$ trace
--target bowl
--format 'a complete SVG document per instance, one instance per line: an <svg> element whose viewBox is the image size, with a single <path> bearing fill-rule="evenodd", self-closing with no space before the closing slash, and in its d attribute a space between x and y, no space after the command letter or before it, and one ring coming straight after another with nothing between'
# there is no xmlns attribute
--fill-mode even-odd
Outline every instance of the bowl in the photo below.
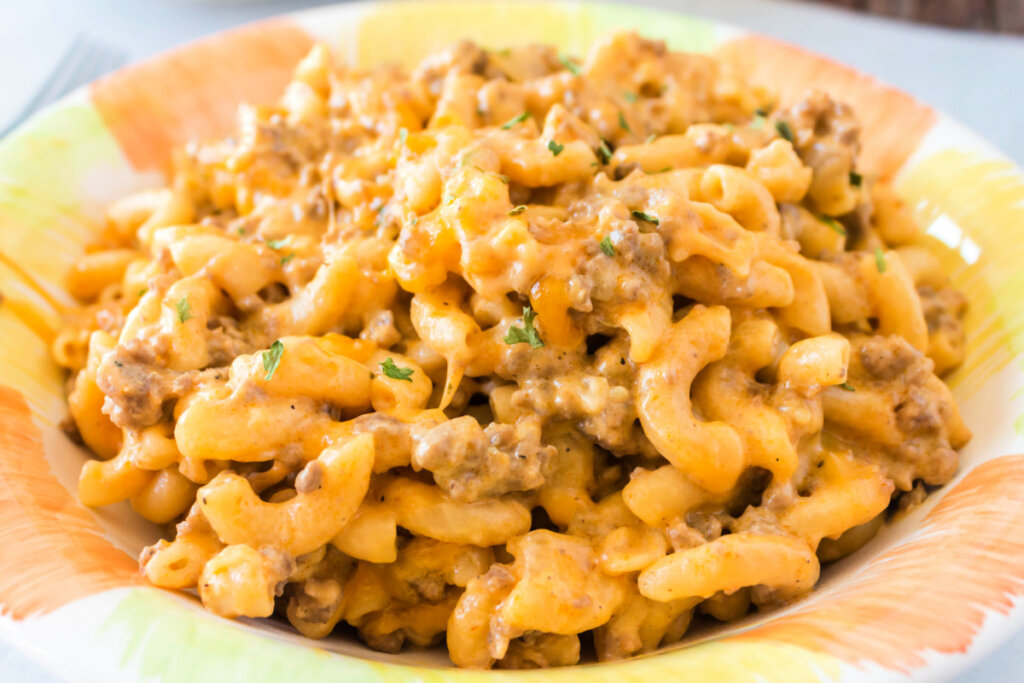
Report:
<svg viewBox="0 0 1024 683"><path fill-rule="evenodd" d="M296 63L316 40L326 43L350 64L412 63L430 51L465 36L492 47L542 40L577 55L607 30L633 28L676 49L719 52L788 99L816 85L853 104L864 125L862 168L890 180L927 228L929 242L969 300L967 362L948 379L976 438L963 450L958 476L848 559L829 567L812 595L788 607L710 630L657 653L626 661L546 671L543 680L883 681L951 676L1024 624L1024 486L1022 367L1016 357L1024 346L1023 243L1014 232L1024 225L1024 174L982 139L946 115L845 66L779 42L699 18L623 5L523 2L477 3L430 0L416 3L353 3L294 14L223 33L114 73L45 110L0 143L0 490L0 632L68 680L267 681L535 679L536 673L457 671L438 652L376 653L345 637L310 642L275 622L228 621L204 612L193 597L148 587L140 577L135 557L158 533L123 506L87 510L77 499L75 480L87 454L62 433L64 379L47 351L60 319L74 304L62 285L70 265L102 222L104 205L124 194L163 183L172 149L192 139L219 136L231 128L238 103L276 99Z"/></svg>

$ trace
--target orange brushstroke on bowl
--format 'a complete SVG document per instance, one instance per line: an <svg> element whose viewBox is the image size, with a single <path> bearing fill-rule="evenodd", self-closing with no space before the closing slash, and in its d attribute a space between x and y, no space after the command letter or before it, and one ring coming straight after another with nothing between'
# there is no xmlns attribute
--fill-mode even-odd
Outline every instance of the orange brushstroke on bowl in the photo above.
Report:
<svg viewBox="0 0 1024 683"><path fill-rule="evenodd" d="M248 26L212 37L113 74L94 83L90 93L92 101L133 167L139 170L166 171L174 150L190 140L204 140L227 133L232 126L238 105L243 102L270 102L280 96L296 65L312 46L312 38L298 27L280 19Z"/></svg>
<svg viewBox="0 0 1024 683"><path fill-rule="evenodd" d="M781 641L837 657L852 664L872 663L905 673L925 665L928 652L965 653L982 626L987 612L1009 613L1014 596L1024 595L1024 464L1024 456L1004 456L975 467L926 517L919 533L908 542L882 554L830 596L751 631L731 638ZM892 634L892 638L879 638L882 632Z"/></svg>
<svg viewBox="0 0 1024 683"><path fill-rule="evenodd" d="M821 88L837 99L852 105L862 125L860 138L862 149L859 158L859 169L888 179L902 166L937 119L936 113L910 96L880 83L875 79L851 68L793 46L760 36L743 36L727 43L718 50L721 55L734 64L754 82L768 86L777 92L782 106L794 103L810 89Z"/></svg>
<svg viewBox="0 0 1024 683"><path fill-rule="evenodd" d="M102 532L87 512L54 477L46 460L40 431L33 421L31 412L23 396L11 388L0 385L0 529L4 546L9 552L0 553L0 613L19 619L49 612L79 598L114 588L142 583L135 560L103 538Z"/></svg>

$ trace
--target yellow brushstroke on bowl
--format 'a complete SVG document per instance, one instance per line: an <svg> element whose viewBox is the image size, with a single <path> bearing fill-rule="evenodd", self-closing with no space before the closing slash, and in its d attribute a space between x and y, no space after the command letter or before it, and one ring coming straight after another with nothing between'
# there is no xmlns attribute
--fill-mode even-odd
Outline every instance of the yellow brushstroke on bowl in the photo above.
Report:
<svg viewBox="0 0 1024 683"><path fill-rule="evenodd" d="M12 258L0 250L0 264L11 270L13 274L33 292L41 298L45 303L51 307L54 312L65 312L66 306L51 295L44 285L33 275L20 265L16 259Z"/></svg>
<svg viewBox="0 0 1024 683"><path fill-rule="evenodd" d="M0 141L0 290L8 299L19 297L29 305L42 304L45 310L36 311L43 318L74 303L64 287L65 276L73 260L81 254L83 244L95 237L103 210L91 195L90 178L98 172L116 168L123 158L94 109L79 103L67 103L45 112L34 119L31 125Z"/></svg>
<svg viewBox="0 0 1024 683"><path fill-rule="evenodd" d="M953 273L953 283L966 294L970 303L966 318L967 342L965 363L948 379L962 401L979 392L987 381L1024 351L1024 264L1024 241L1021 236L1024 225L1024 174L1007 161L984 157L975 152L949 148L916 162L897 179L896 188L909 204L916 207L919 219L935 237L936 249L947 271Z"/></svg>
<svg viewBox="0 0 1024 683"><path fill-rule="evenodd" d="M643 7L610 4L606 5L574 2L523 2L515 1L475 3L446 0L439 2L379 2L362 14L358 22L346 27L341 37L342 55L353 59L356 66L370 67L388 63L396 63L409 68L431 53L468 37L484 47L494 49L533 43L550 43L571 55L583 56L599 36L613 31L636 30L648 38L665 40L672 49L705 53L717 43L716 26L708 21Z"/></svg>
<svg viewBox="0 0 1024 683"><path fill-rule="evenodd" d="M26 270L13 258L0 251L0 306L4 312L12 315L16 318L47 347L53 342L60 324L60 316L67 311L67 307L52 296L38 279Z"/></svg>
<svg viewBox="0 0 1024 683"><path fill-rule="evenodd" d="M355 53L356 65L362 68L394 63L410 68L425 56L467 37L467 28L471 27L472 40L489 49L538 42L556 44L568 50L582 50L586 48L592 35L588 14L575 11L572 6L559 3L471 3L446 1L418 3L399 2L382 3L362 17L352 38L357 46Z"/></svg>

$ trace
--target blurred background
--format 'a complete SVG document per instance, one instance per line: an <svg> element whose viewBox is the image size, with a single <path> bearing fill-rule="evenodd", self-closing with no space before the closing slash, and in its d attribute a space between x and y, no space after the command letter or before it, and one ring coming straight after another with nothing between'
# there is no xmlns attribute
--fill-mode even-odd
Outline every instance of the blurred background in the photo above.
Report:
<svg viewBox="0 0 1024 683"><path fill-rule="evenodd" d="M1014 160L1024 166L1024 0L618 0L671 9L719 20L800 45L865 71L912 94L963 121ZM0 0L0 77L5 91L0 101L0 133L29 112L72 88L112 69L212 33L258 19L335 2L327 0ZM953 679L960 683L1024 681L1024 634L1019 634L977 665ZM0 682L51 683L58 680L0 640Z"/></svg>
<svg viewBox="0 0 1024 683"><path fill-rule="evenodd" d="M816 0L835 6L858 10L879 15L964 29L985 30L1019 34L1024 33L1024 0Z"/></svg>

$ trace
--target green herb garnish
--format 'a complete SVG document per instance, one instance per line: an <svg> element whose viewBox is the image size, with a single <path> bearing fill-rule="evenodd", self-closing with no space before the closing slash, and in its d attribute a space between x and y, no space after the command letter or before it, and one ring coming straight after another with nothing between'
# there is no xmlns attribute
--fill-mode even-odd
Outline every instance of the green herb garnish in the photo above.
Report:
<svg viewBox="0 0 1024 683"><path fill-rule="evenodd" d="M272 249L277 250L286 245L286 240L281 240L273 240L265 242L266 246Z"/></svg>
<svg viewBox="0 0 1024 683"><path fill-rule="evenodd" d="M536 314L531 307L528 306L523 308L523 327L511 326L507 334L503 337L503 341L510 346L519 343L529 343L533 349L544 347L544 343L540 338L539 334L533 324Z"/></svg>
<svg viewBox="0 0 1024 683"><path fill-rule="evenodd" d="M636 102L638 98L637 94L630 91L624 91L623 96L626 100L628 102L632 103Z"/></svg>
<svg viewBox="0 0 1024 683"><path fill-rule="evenodd" d="M280 265L284 266L296 256L296 254L294 251L287 254L289 255L283 256L280 260Z"/></svg>
<svg viewBox="0 0 1024 683"><path fill-rule="evenodd" d="M636 219L652 223L657 226L660 222L658 218L644 212L636 210L633 210L631 213L632 217Z"/></svg>
<svg viewBox="0 0 1024 683"><path fill-rule="evenodd" d="M401 127L399 131L399 137L400 145L405 146L407 141L408 131L405 127Z"/></svg>
<svg viewBox="0 0 1024 683"><path fill-rule="evenodd" d="M501 126L502 129L506 130L510 129L514 126L527 120L531 116L530 112L526 111L515 117L511 119Z"/></svg>
<svg viewBox="0 0 1024 683"><path fill-rule="evenodd" d="M765 117L759 114L756 114L750 125L751 129L758 130L762 129L766 121Z"/></svg>
<svg viewBox="0 0 1024 683"><path fill-rule="evenodd" d="M389 357L380 363L382 367L384 375L393 379L412 382L411 376L414 372L414 368L404 368L396 365L392 358Z"/></svg>
<svg viewBox="0 0 1024 683"><path fill-rule="evenodd" d="M497 174L498 179L505 184L509 184L510 180L508 176L504 174Z"/></svg>
<svg viewBox="0 0 1024 683"><path fill-rule="evenodd" d="M848 234L841 224L833 218L826 216L818 216L819 221L823 223L838 234L845 237Z"/></svg>
<svg viewBox="0 0 1024 683"><path fill-rule="evenodd" d="M579 76L581 74L581 70L579 66L573 62L571 60L567 55L561 54L558 58L561 64L569 71L575 76Z"/></svg>
<svg viewBox="0 0 1024 683"><path fill-rule="evenodd" d="M862 185L863 179L862 175L854 171L849 171L849 181L852 186L859 187Z"/></svg>
<svg viewBox="0 0 1024 683"><path fill-rule="evenodd" d="M793 143L795 139L791 128L787 122L778 119L775 123L776 130L780 136L791 143Z"/></svg>
<svg viewBox="0 0 1024 683"><path fill-rule="evenodd" d="M270 381L272 377L279 365L284 349L282 342L278 340L273 342L268 351L262 352L262 364L265 371L264 381Z"/></svg>
<svg viewBox="0 0 1024 683"><path fill-rule="evenodd" d="M558 143L553 140L550 140L547 145L548 150L550 150L554 156L558 156L564 149L564 145Z"/></svg>
<svg viewBox="0 0 1024 683"><path fill-rule="evenodd" d="M518 205L507 212L507 216L517 216L525 212L527 208L525 205Z"/></svg>
<svg viewBox="0 0 1024 683"><path fill-rule="evenodd" d="M631 129L628 124L622 111L618 111L618 123L621 129L631 133Z"/></svg>
<svg viewBox="0 0 1024 683"><path fill-rule="evenodd" d="M768 116L769 112L768 110L762 107L758 107L760 108L755 109L755 115L764 118Z"/></svg>
<svg viewBox="0 0 1024 683"><path fill-rule="evenodd" d="M854 387L847 382L843 382L842 384L838 385L841 388L847 391L853 392L856 391Z"/></svg>
<svg viewBox="0 0 1024 683"><path fill-rule="evenodd" d="M182 297L176 304L176 310L178 319L180 323L184 323L193 317L190 311L190 306L187 297Z"/></svg>
<svg viewBox="0 0 1024 683"><path fill-rule="evenodd" d="M603 164L609 163L612 157L612 153L607 144L604 140L602 140L597 150L597 155Z"/></svg>
<svg viewBox="0 0 1024 683"><path fill-rule="evenodd" d="M606 235L600 242L600 247L603 253L607 256L612 257L616 254L614 246L611 242L610 237Z"/></svg>
<svg viewBox="0 0 1024 683"><path fill-rule="evenodd" d="M875 247L874 252L875 261L876 267L879 273L884 273L887 268L887 262L884 253L880 247Z"/></svg>

